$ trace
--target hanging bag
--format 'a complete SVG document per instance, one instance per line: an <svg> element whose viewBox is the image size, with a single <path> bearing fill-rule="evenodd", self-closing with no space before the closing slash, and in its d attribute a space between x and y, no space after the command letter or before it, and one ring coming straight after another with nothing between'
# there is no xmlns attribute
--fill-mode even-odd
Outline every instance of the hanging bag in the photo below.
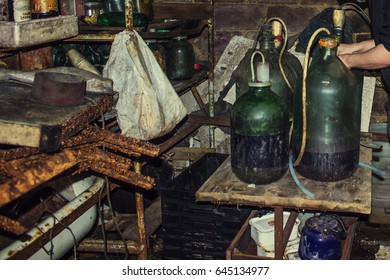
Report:
<svg viewBox="0 0 390 280"><path fill-rule="evenodd" d="M123 134L140 140L148 140L162 136L170 132L186 115L187 111L173 87L158 63L152 52L136 31L124 31L117 34L111 48L110 56L103 70L103 76L113 80L113 89L119 93L119 98L116 106L118 123Z"/></svg>

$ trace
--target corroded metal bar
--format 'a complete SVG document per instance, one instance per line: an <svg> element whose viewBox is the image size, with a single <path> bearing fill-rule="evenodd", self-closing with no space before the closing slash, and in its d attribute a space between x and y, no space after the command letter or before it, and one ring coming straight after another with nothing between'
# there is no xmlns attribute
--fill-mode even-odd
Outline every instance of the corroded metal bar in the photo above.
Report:
<svg viewBox="0 0 390 280"><path fill-rule="evenodd" d="M150 143L143 141L127 136L117 134L107 130L102 130L98 128L90 126L89 129L93 131L94 130L98 130L101 138L99 139L105 142L114 144L142 154L153 157L157 156L159 153L159 147Z"/></svg>
<svg viewBox="0 0 390 280"><path fill-rule="evenodd" d="M69 150L64 150L51 156L50 160L42 163L28 170L26 170L17 177L15 177L4 183L0 185L0 207L4 205L26 193L36 187L46 182L77 164L78 160L73 152Z"/></svg>
<svg viewBox="0 0 390 280"><path fill-rule="evenodd" d="M23 147L19 147L21 148L10 149L0 150L0 160L4 160L5 161L26 157L40 153L39 149L37 148Z"/></svg>
<svg viewBox="0 0 390 280"><path fill-rule="evenodd" d="M120 152L129 156L138 157L138 158L142 156L142 154L138 152L135 152L130 150L125 147L120 146L115 144L103 142L101 141L97 143L101 147L105 149L109 149L116 152Z"/></svg>
<svg viewBox="0 0 390 280"><path fill-rule="evenodd" d="M20 235L26 232L28 229L23 225L19 222L4 216L0 215L0 228L1 228L6 231L18 235Z"/></svg>
<svg viewBox="0 0 390 280"><path fill-rule="evenodd" d="M106 162L104 163L99 163L91 164L90 169L94 171L99 173L132 185L143 188L148 190L153 188L154 184L154 179L150 177L146 176L130 171L125 171L115 170L115 165Z"/></svg>
<svg viewBox="0 0 390 280"><path fill-rule="evenodd" d="M137 218L138 230L139 241L142 246L143 246L143 250L140 252L140 256L139 256L141 260L146 260L147 258L147 242L146 237L145 218L144 199L143 194L136 190L135 195L136 209L138 220ZM136 173L140 175L141 173L141 165L139 162L135 162L134 165L134 169Z"/></svg>
<svg viewBox="0 0 390 280"><path fill-rule="evenodd" d="M87 144L91 144L95 146L105 146L110 149L124 153L130 156L140 157L142 154L153 157L157 156L159 153L159 147L155 145L129 137L117 134L107 130L103 130L97 127L88 126L77 135L62 142L62 148L72 148L76 146ZM24 158L40 154L39 148L20 147L20 148L0 150L0 161L8 161L16 159Z"/></svg>
<svg viewBox="0 0 390 280"><path fill-rule="evenodd" d="M91 129L94 127L90 126L88 126L85 128L78 134L73 137L66 140L62 142L62 147L67 148L69 148L81 145L98 142L100 140L99 131L98 129Z"/></svg>
<svg viewBox="0 0 390 280"><path fill-rule="evenodd" d="M77 247L77 251L84 252L103 252L106 250L107 253L115 253L126 254L126 250L124 242L120 240L106 240L106 249L105 246L104 240L98 239L93 239L87 238L82 241ZM143 246L137 242L131 241L126 241L127 251L130 254L139 254L143 250Z"/></svg>
<svg viewBox="0 0 390 280"><path fill-rule="evenodd" d="M77 152L77 157L83 162L87 162L93 164L106 163L116 167L114 171L127 171L133 166L133 162L131 159L120 156L112 153L108 151L99 149L99 148L88 145L82 147L79 149L73 149Z"/></svg>
<svg viewBox="0 0 390 280"><path fill-rule="evenodd" d="M94 102L89 106L81 110L77 113L72 116L63 123L61 125L62 128L61 139L63 141L73 136L80 131L90 123L95 120L101 116L112 107L113 98L111 95L107 95L102 98Z"/></svg>
<svg viewBox="0 0 390 280"><path fill-rule="evenodd" d="M282 245L283 251L284 252L288 243L292 230L295 224L296 220L298 216L298 211L294 210L292 210L286 223L284 227L283 234L283 241Z"/></svg>
<svg viewBox="0 0 390 280"><path fill-rule="evenodd" d="M284 251L283 244L283 207L279 206L275 206L277 207L274 207L274 231L275 239L274 237L275 247L275 259L278 260L282 260L283 258Z"/></svg>
<svg viewBox="0 0 390 280"><path fill-rule="evenodd" d="M128 31L132 31L133 29L133 13L132 0L127 0L125 5L125 9L126 25L126 30Z"/></svg>
<svg viewBox="0 0 390 280"><path fill-rule="evenodd" d="M28 157L12 160L10 160L4 163L1 168L1 171L14 177L17 177L21 175L25 170L28 170L40 165L45 164L45 162L49 160L51 158L46 154L39 154Z"/></svg>
<svg viewBox="0 0 390 280"><path fill-rule="evenodd" d="M150 177L135 173L129 170L132 165L132 161L123 157L86 145L73 149L66 149L56 154L52 155L41 154L30 158L25 158L8 162L2 165L2 171L12 175L14 177L0 185L0 207L17 198L43 183L51 179L74 166L80 164L80 170L92 170L116 179L142 188L149 189L153 188L154 184L154 179Z"/></svg>
<svg viewBox="0 0 390 280"><path fill-rule="evenodd" d="M208 20L208 50L209 48L208 57L210 68L208 81L208 85L209 93L208 91L209 101L209 114L210 118L215 116L214 105L215 101L214 82L214 43L213 45L214 37L214 22L212 17L211 16ZM209 142L211 148L215 148L215 127L211 126L209 128L209 133L210 137Z"/></svg>

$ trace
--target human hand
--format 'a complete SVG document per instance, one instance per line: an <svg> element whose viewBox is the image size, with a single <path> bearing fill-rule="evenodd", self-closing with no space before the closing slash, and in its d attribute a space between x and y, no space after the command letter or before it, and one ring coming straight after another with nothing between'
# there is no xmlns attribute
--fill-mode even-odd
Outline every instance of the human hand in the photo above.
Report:
<svg viewBox="0 0 390 280"><path fill-rule="evenodd" d="M338 56L346 54L350 54L354 52L355 52L355 46L354 48L353 44L347 44L341 43L337 48L337 54Z"/></svg>
<svg viewBox="0 0 390 280"><path fill-rule="evenodd" d="M341 54L339 55L338 56L338 57L344 64L345 65L350 69L351 67L349 65L348 61L351 55L349 54Z"/></svg>

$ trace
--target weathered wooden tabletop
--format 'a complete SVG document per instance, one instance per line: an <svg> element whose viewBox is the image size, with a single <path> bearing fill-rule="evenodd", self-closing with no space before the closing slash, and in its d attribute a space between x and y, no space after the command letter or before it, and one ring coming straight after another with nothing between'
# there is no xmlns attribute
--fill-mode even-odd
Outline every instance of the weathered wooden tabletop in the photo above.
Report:
<svg viewBox="0 0 390 280"><path fill-rule="evenodd" d="M67 106L65 107L42 104L35 100L31 96L31 86L12 83L1 83L0 90L0 144L7 144L32 147L41 147L43 142L50 142L52 138L58 138L57 142L68 139L102 114L112 107L112 98L111 94L105 93L97 93L87 92L83 104L75 106Z"/></svg>
<svg viewBox="0 0 390 280"><path fill-rule="evenodd" d="M369 214L371 210L371 170L360 166L352 176L344 180L333 182L318 182L304 178L298 174L297 175L302 184L315 195L314 199L307 197L298 187L294 181L289 171L279 181L265 185L248 185L237 178L231 170L230 156L201 187L196 193L196 200L217 203L223 203L264 207L270 207L281 206L285 208L327 211L345 212ZM360 158L360 162L371 163L371 150L361 146Z"/></svg>

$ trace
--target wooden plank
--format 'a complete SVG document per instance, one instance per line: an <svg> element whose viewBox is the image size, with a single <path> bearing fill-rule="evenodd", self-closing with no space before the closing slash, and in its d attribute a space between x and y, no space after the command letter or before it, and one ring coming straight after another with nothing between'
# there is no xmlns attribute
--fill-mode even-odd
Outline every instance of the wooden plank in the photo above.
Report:
<svg viewBox="0 0 390 280"><path fill-rule="evenodd" d="M181 147L174 147L168 152L174 154L169 158L172 160L195 160L207 153L215 153L217 149L213 148L209 148Z"/></svg>
<svg viewBox="0 0 390 280"><path fill-rule="evenodd" d="M187 137L190 134L201 127L203 125L199 123L185 123L184 125L180 127L172 137L168 140L159 145L159 154L161 154L167 151L180 141Z"/></svg>
<svg viewBox="0 0 390 280"><path fill-rule="evenodd" d="M4 122L0 120L0 143L14 145L22 145L30 147L39 147L41 136L41 130L39 126L26 125L22 124L16 124L12 123Z"/></svg>
<svg viewBox="0 0 390 280"><path fill-rule="evenodd" d="M371 210L371 170L363 167L359 167L352 176L344 180L333 182L320 182L310 180L298 175L298 177L303 185L317 197L313 199L308 198L296 185L289 172L289 170L280 181L265 185L249 185L239 180L234 174L231 169L230 156L201 187L196 193L196 200L243 205L253 205L263 207L269 207L282 206L285 208L294 208L311 210L328 211L348 212L369 214ZM371 150L365 147L361 147L360 161L370 163L371 161Z"/></svg>
<svg viewBox="0 0 390 280"><path fill-rule="evenodd" d="M161 201L161 197L158 197L145 211L145 227L146 233L145 237L146 239L150 237L162 223ZM124 229L123 234L123 238L135 241L139 241L137 223L137 219L132 219L127 225L126 229Z"/></svg>

